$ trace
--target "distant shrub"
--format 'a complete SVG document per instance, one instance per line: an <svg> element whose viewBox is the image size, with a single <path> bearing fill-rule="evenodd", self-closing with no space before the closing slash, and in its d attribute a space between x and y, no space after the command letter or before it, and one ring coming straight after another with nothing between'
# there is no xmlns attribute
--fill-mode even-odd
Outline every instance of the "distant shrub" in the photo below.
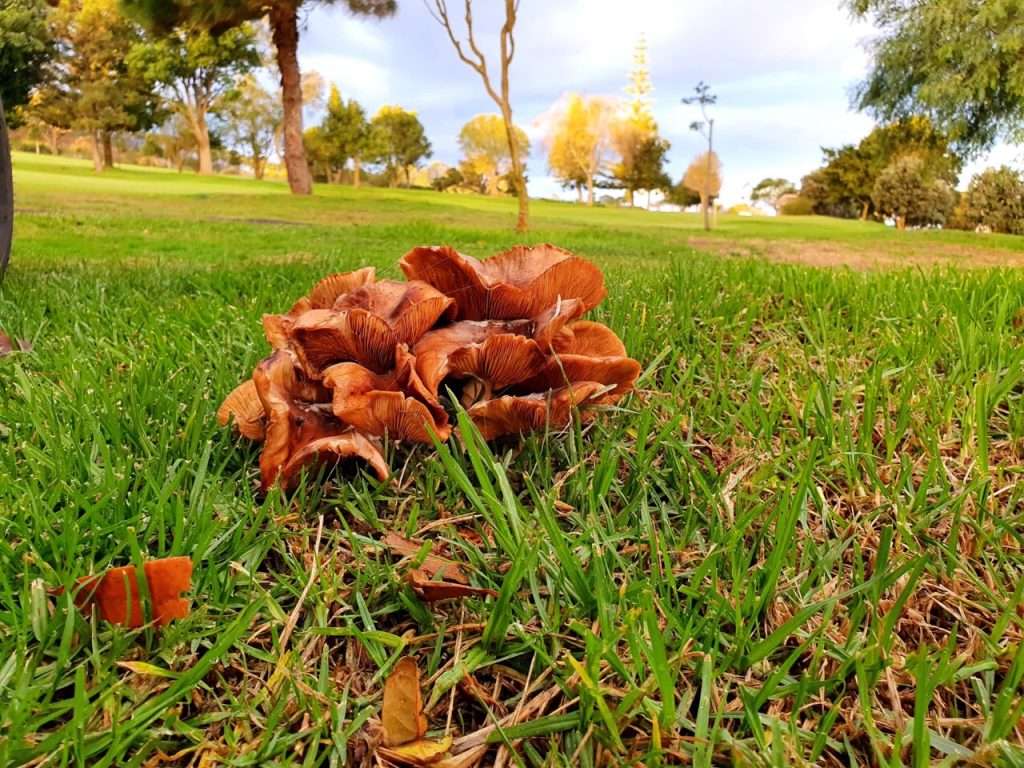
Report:
<svg viewBox="0 0 1024 768"><path fill-rule="evenodd" d="M987 231L1016 234L1024 234L1024 178L1022 174L1010 168L1005 167L988 169L974 176L963 196L962 209L964 228L970 229L987 228Z"/></svg>
<svg viewBox="0 0 1024 768"><path fill-rule="evenodd" d="M452 167L447 169L444 174L434 179L431 184L435 190L441 191L445 191L453 187L463 184L464 180L463 174L456 168Z"/></svg>
<svg viewBox="0 0 1024 768"><path fill-rule="evenodd" d="M814 213L814 201L807 197L800 195L792 195L781 201L779 211L781 215L792 216L799 216L810 215Z"/></svg>

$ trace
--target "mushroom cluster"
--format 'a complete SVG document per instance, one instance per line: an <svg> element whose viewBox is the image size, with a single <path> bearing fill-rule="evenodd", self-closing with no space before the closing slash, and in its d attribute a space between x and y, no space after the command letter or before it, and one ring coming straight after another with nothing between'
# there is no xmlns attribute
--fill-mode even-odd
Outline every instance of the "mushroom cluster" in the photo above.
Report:
<svg viewBox="0 0 1024 768"><path fill-rule="evenodd" d="M640 365L628 356L621 340L607 326L580 318L606 296L602 272L591 263L551 244L532 247L518 246L482 262L448 247L416 247L399 261L408 281L378 280L372 267L326 277L282 315L264 315L263 328L273 353L259 363L251 378L230 393L217 412L221 425L232 423L241 435L263 443L260 464L261 488L294 486L303 466L361 458L382 481L390 473L379 446L379 437L427 444L448 439L452 430L445 404L450 395L457 396L485 440L570 424L575 409L584 420L593 416L593 407L613 404L633 387Z"/></svg>

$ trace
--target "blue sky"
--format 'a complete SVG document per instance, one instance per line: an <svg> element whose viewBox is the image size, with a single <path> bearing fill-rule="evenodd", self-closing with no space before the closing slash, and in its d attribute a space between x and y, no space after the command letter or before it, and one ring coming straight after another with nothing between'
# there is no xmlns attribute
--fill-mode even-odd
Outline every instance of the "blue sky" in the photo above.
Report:
<svg viewBox="0 0 1024 768"><path fill-rule="evenodd" d="M872 33L871 27L854 22L836 0L723 0L699 3L671 0L522 0L511 79L514 118L531 136L533 147L528 165L532 195L566 196L548 174L542 140L546 112L566 92L623 97L636 42L643 34L648 44L654 113L663 135L672 142L669 171L677 180L704 140L688 129L698 113L679 102L702 79L720 96L714 111L717 149L724 165L724 202L740 201L752 185L765 176L781 176L796 180L820 164L820 147L857 141L873 127L870 117L849 110L849 92L865 71L868 59L862 44ZM434 158L453 165L460 158L456 140L461 124L478 113L496 111L477 75L457 59L442 28L431 18L421 0L402 0L397 17L382 21L353 18L335 6L318 6L306 17L299 51L302 68L315 69L372 113L385 104L398 104L417 112L434 147ZM481 46L496 59L499 0L475 0ZM989 162L1013 162L1020 159L1017 149L999 146L992 155L969 165L968 172ZM457 13L460 0L449 0Z"/></svg>

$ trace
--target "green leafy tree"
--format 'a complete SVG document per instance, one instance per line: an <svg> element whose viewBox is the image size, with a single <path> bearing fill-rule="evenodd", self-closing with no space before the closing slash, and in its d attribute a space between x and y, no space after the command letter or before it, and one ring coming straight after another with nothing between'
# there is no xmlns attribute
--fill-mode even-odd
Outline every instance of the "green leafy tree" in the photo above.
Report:
<svg viewBox="0 0 1024 768"><path fill-rule="evenodd" d="M43 68L53 49L46 21L46 7L41 0L0 0L0 96L0 280L5 275L9 260L13 222L13 180L11 166L9 140L4 110L10 110L25 103L31 91L43 77ZM12 123L18 121L15 113Z"/></svg>
<svg viewBox="0 0 1024 768"><path fill-rule="evenodd" d="M930 174L927 162L918 155L910 154L895 159L877 178L874 191L874 202L879 212L894 219L898 229L905 229L907 225L916 226L942 225L952 211L956 201L952 187L947 182Z"/></svg>
<svg viewBox="0 0 1024 768"><path fill-rule="evenodd" d="M45 64L54 53L54 45L47 24L47 7L43 0L0 0L0 74L0 101L9 112L12 126L17 124L18 117L15 108L28 102L30 93L42 78Z"/></svg>
<svg viewBox="0 0 1024 768"><path fill-rule="evenodd" d="M795 193L797 189L793 183L783 178L764 178L751 191L751 200L757 202L765 202L778 212L780 200L786 195Z"/></svg>
<svg viewBox="0 0 1024 768"><path fill-rule="evenodd" d="M367 150L370 132L370 128L365 112L360 104L353 99L343 100L337 86L332 84L327 102L326 114L318 130L322 159L326 167L328 180L340 181L341 172L351 160L353 165L353 185L359 186L362 159Z"/></svg>
<svg viewBox="0 0 1024 768"><path fill-rule="evenodd" d="M217 35L201 29L177 28L165 36L134 46L128 56L128 65L145 79L163 88L170 102L188 123L197 142L199 174L211 174L213 169L208 117L223 108L226 96L240 77L259 65L260 59L253 30L246 23Z"/></svg>
<svg viewBox="0 0 1024 768"><path fill-rule="evenodd" d="M294 194L311 194L312 182L303 144L302 81L298 60L299 22L300 11L306 11L314 5L340 4L354 14L384 17L394 14L398 0L120 0L126 11L149 27L166 34L180 25L203 27L216 34L246 22L266 17L269 23L281 79L284 158L290 188Z"/></svg>
<svg viewBox="0 0 1024 768"><path fill-rule="evenodd" d="M458 137L458 142L463 154L463 165L471 166L484 181L487 195L495 195L499 193L499 181L511 171L511 156L503 118L495 114L482 114L474 117L463 126ZM520 127L514 125L513 130L519 154L524 157L529 154L529 140L526 134Z"/></svg>
<svg viewBox="0 0 1024 768"><path fill-rule="evenodd" d="M280 101L260 84L254 75L250 74L243 77L236 88L232 90L224 106L225 125L227 137L234 147L243 149L256 179L263 179L268 155L273 147L276 132L281 120L281 110Z"/></svg>
<svg viewBox="0 0 1024 768"><path fill-rule="evenodd" d="M380 109L369 124L368 154L372 160L383 165L389 186L397 186L399 173L404 173L406 186L409 186L409 166L415 166L423 159L432 156L431 143L427 140L423 126L414 112L408 111L398 106L385 106Z"/></svg>
<svg viewBox="0 0 1024 768"><path fill-rule="evenodd" d="M1021 139L1024 115L1024 3L1013 0L847 0L855 14L872 22L878 31L871 46L872 66L856 94L859 106L888 121L919 114L926 115L963 150L970 151L989 147L998 136Z"/></svg>
<svg viewBox="0 0 1024 768"><path fill-rule="evenodd" d="M924 165L928 177L944 179L950 186L955 185L963 161L952 151L948 138L926 117L915 116L877 127L858 144L823 150L825 166L804 179L801 194L814 202L815 213L844 217L858 216L864 221L875 212L875 185L880 174L898 158L913 153Z"/></svg>
<svg viewBox="0 0 1024 768"><path fill-rule="evenodd" d="M119 14L115 0L62 0L52 13L52 31L58 47L58 54L48 65L45 82L35 91L32 107L47 122L62 128L83 131L92 139L94 167L99 172L113 165L112 137L115 132L143 130L162 121L165 114L153 85L127 64L134 48L142 43L142 30Z"/></svg>
<svg viewBox="0 0 1024 768"><path fill-rule="evenodd" d="M432 180L431 184L434 189L438 191L445 191L454 187L460 186L465 182L462 174L458 168L448 168L445 172Z"/></svg>
<svg viewBox="0 0 1024 768"><path fill-rule="evenodd" d="M963 213L966 224L972 228L983 227L992 232L1016 234L1024 234L1024 174L1004 166L998 169L990 168L973 177L963 197Z"/></svg>

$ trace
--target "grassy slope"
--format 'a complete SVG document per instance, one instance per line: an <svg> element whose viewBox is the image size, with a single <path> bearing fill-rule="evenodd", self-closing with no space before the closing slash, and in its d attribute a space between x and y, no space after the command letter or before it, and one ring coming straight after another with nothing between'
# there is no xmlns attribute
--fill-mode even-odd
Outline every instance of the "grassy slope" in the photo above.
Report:
<svg viewBox="0 0 1024 768"><path fill-rule="evenodd" d="M131 169L95 178L78 163L19 155L16 162L19 213L14 271L0 291L0 327L36 348L0 361L0 765L51 753L53 764L121 765L183 750L176 763L216 757L250 765L362 763L387 664L414 651L430 678L431 726L444 729L451 687L455 694L453 730L462 734L516 707L528 675L530 694L561 685L537 736L517 747L525 765L621 765L621 749L645 765L746 759L755 764L927 764L973 752L981 760L1021 763L1024 508L1021 504L1024 278L1010 272L834 272L703 255L685 245L697 218L535 203L532 241L551 240L596 260L607 272L610 296L594 317L612 325L647 368L636 396L589 430L481 448L452 441L444 453L390 447L400 486L379 486L361 475L328 491L255 503L251 490L257 452L218 429L212 416L220 399L265 354L258 317L283 308L325 272L372 264L395 276L397 258L412 244L444 241L481 256L510 244L513 203L415 192L331 189L298 201L275 185ZM112 564L182 552L196 560L193 614L164 632L129 633L92 623L43 590ZM389 529L436 539L475 568L474 582L509 592L513 599L424 607L407 591L379 542ZM868 224L818 221L726 221L717 237L892 241L895 233ZM485 706L453 681L467 671L497 697ZM281 633L307 583L314 558L320 565L285 648ZM906 233L920 242L971 242L971 234ZM985 239L986 247L1020 248L1016 239ZM117 666L135 659L165 671Z"/></svg>

